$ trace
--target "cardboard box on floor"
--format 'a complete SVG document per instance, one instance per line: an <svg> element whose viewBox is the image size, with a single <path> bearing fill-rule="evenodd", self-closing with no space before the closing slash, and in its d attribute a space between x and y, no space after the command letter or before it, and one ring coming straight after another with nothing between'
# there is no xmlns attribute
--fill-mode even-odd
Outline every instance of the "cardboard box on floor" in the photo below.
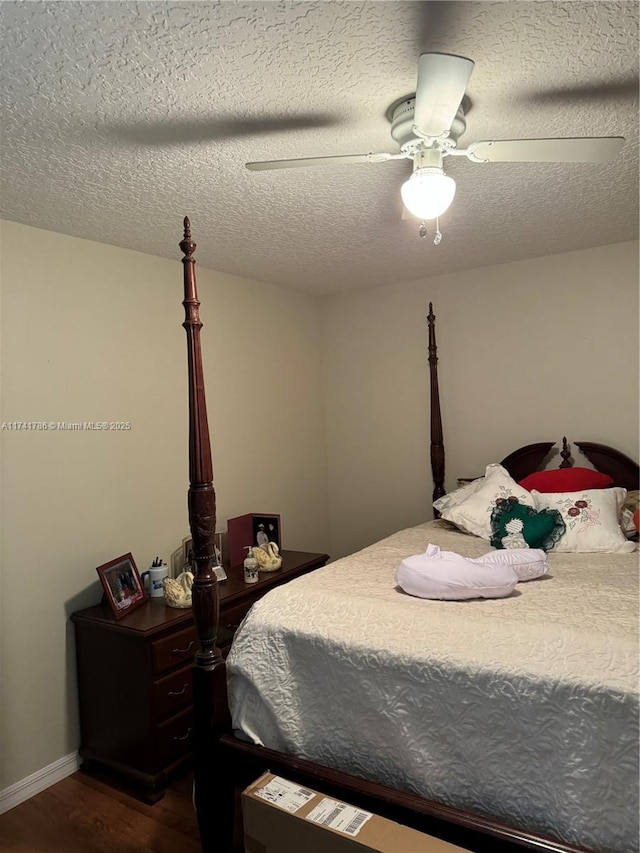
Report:
<svg viewBox="0 0 640 853"><path fill-rule="evenodd" d="M242 793L245 853L345 853L363 853L368 850L377 853L465 853L461 848L332 798L269 773L265 773Z"/></svg>

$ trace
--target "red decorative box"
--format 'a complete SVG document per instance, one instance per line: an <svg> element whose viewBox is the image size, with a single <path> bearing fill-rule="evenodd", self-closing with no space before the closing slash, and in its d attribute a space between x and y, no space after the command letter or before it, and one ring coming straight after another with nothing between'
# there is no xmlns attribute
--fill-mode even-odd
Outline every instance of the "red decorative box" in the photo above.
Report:
<svg viewBox="0 0 640 853"><path fill-rule="evenodd" d="M230 567L241 566L247 553L245 549L249 546L258 546L268 541L275 542L281 551L281 531L279 514L251 513L245 515L229 519L227 523L228 543L230 562Z"/></svg>

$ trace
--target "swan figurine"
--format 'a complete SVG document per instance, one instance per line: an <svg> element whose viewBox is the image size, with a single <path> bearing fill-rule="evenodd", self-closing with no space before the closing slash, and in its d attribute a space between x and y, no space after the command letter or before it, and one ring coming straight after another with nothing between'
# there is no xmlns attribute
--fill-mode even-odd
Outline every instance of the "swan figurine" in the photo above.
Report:
<svg viewBox="0 0 640 853"><path fill-rule="evenodd" d="M277 544L273 542L268 542L258 547L253 547L251 553L258 563L258 567L259 571L266 572L276 571L282 567L282 557L279 552Z"/></svg>
<svg viewBox="0 0 640 853"><path fill-rule="evenodd" d="M194 580L194 574L188 570L183 572L175 578L164 578L163 583L164 594L166 602L169 606L177 608L186 608L191 606L192 602L192 588Z"/></svg>

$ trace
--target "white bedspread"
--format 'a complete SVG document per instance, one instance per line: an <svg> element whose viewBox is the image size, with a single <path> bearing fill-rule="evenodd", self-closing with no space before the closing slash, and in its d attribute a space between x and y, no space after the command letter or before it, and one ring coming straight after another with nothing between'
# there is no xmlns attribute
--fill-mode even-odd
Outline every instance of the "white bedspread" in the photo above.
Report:
<svg viewBox="0 0 640 853"><path fill-rule="evenodd" d="M402 557L423 552L429 542L472 557L491 550L484 541L448 529L445 522L432 522L404 531L275 590L254 605L237 634L227 662L233 726L255 742L446 803L597 850L638 853L638 554L550 554L550 575L518 586L511 597L499 600L433 601L414 598L394 587L393 575Z"/></svg>

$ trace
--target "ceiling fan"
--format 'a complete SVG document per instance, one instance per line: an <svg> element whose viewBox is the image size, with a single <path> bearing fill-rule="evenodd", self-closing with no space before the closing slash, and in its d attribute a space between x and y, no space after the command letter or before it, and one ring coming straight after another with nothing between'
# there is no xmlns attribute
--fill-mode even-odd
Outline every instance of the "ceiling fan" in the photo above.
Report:
<svg viewBox="0 0 640 853"><path fill-rule="evenodd" d="M253 162L245 163L248 169L254 171L353 163L376 163L400 159L413 160L413 174L401 187L402 200L409 213L421 220L437 219L451 205L456 187L454 180L443 172L443 159L452 156L465 156L473 163L518 162L608 162L619 153L624 142L624 137L557 138L477 141L466 148L457 148L458 141L466 128L463 98L475 64L472 60L456 55L428 51L419 57L416 93L393 104L388 111L391 122L391 135L401 148L398 153L374 153Z"/></svg>

